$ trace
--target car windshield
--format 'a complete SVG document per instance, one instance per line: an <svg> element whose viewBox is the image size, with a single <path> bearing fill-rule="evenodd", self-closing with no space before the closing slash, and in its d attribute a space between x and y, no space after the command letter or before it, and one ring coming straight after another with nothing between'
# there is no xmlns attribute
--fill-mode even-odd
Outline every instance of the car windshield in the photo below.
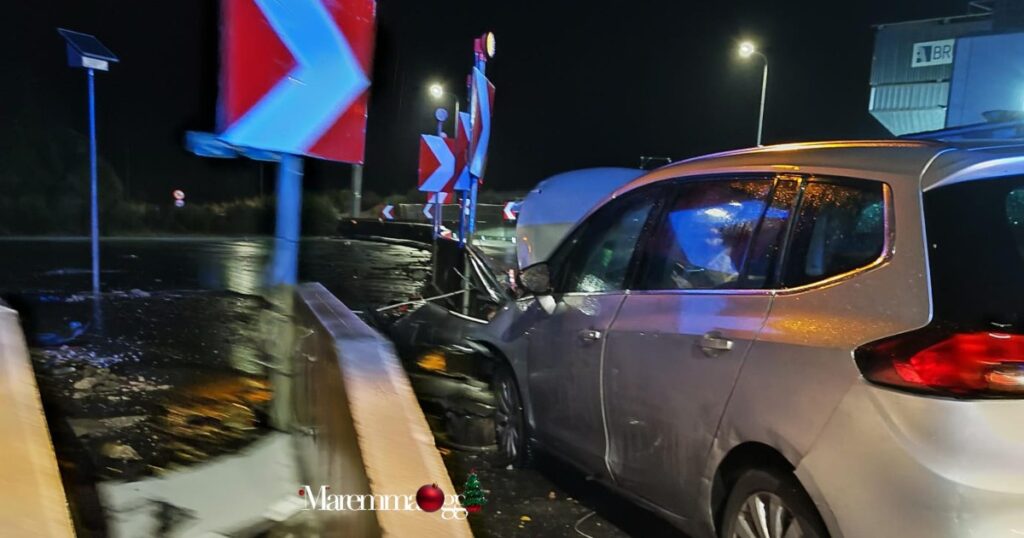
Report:
<svg viewBox="0 0 1024 538"><path fill-rule="evenodd" d="M1004 178L959 183L925 192L924 200L935 321L962 329L977 329L989 327L1024 329L1024 210L1024 175Z"/></svg>

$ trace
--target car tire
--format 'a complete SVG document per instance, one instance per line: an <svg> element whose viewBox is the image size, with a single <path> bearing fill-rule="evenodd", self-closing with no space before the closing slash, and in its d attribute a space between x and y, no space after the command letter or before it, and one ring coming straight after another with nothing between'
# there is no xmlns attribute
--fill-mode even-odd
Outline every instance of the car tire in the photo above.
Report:
<svg viewBox="0 0 1024 538"><path fill-rule="evenodd" d="M526 467L532 462L532 453L528 435L528 430L520 391L512 369L507 363L501 362L494 370L491 386L495 397L495 412L494 419L497 450L492 460L495 466L507 466Z"/></svg>
<svg viewBox="0 0 1024 538"><path fill-rule="evenodd" d="M812 500L791 472L773 469L750 469L741 474L730 491L719 526L719 538L744 538L748 537L787 538L794 536L806 538L828 538L829 534L825 525Z"/></svg>

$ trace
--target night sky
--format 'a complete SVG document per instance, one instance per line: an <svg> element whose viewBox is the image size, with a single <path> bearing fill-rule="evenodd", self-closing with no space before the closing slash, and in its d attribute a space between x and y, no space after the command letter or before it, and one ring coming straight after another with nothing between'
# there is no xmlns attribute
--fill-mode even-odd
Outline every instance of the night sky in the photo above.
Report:
<svg viewBox="0 0 1024 538"><path fill-rule="evenodd" d="M744 62L735 57L736 44L745 37L756 41L771 60L764 140L769 143L816 139L883 137L887 134L867 112L868 81L873 39L872 24L965 13L964 0L821 2L550 1L542 2L379 0L378 33L369 118L365 187L380 193L404 192L415 186L418 133L434 130L427 85L435 80L465 96L464 81L472 61L472 39L489 28L497 34L497 53L487 72L497 89L492 138L485 188L525 190L551 173L599 165L636 166L642 154L680 158L754 144L761 72L759 61ZM100 150L126 184L129 197L162 202L173 188L186 188L192 201L227 199L259 193L259 165L253 162L204 160L184 152L182 139L185 129L212 130L215 117L218 59L218 3L214 0L49 0L7 2L2 20L0 115L4 128L0 165L32 139L16 131L32 124L48 133L64 130L86 131L85 73L67 68L58 26L95 34L123 60L108 73L98 75ZM349 165L311 162L307 167L307 188L347 188ZM265 189L272 188L273 166L265 165Z"/></svg>

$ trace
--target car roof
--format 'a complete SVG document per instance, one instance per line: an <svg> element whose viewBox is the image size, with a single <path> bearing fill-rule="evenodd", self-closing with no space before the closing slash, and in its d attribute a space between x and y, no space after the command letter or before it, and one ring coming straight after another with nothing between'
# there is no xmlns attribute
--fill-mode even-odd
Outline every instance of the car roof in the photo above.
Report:
<svg viewBox="0 0 1024 538"><path fill-rule="evenodd" d="M800 173L878 179L897 184L910 183L923 190L961 181L1024 173L1024 144L1020 141L986 141L952 142L921 140L891 139L811 142L775 145L729 151L689 159L661 167L620 188L612 197L650 183L689 176L749 172Z"/></svg>

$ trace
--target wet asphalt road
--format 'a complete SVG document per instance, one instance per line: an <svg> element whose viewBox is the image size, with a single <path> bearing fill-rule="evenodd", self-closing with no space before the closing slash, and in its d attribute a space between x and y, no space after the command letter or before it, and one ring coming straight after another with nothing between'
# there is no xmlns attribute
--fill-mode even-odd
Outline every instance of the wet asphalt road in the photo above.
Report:
<svg viewBox="0 0 1024 538"><path fill-rule="evenodd" d="M251 327L261 305L256 297L272 243L270 239L201 238L117 239L102 242L104 308L117 311L106 316L109 340L83 339L76 351L126 358L122 365L106 365L120 377L140 376L153 386L187 387L217 379L216 371L240 371L238 367L258 354L255 337L238 328ZM489 501L484 511L471 516L470 522L476 536L511 537L682 537L669 524L542 454L533 469L513 470L493 467L483 458L469 453L447 452L443 455L455 486L461 488L470 469L476 469ZM89 288L88 241L76 240L0 240L0 293L21 309L29 336L45 334L67 337L73 321L88 320L92 302L82 293ZM349 306L357 310L416 298L430 274L430 253L414 245L342 239L310 239L301 243L300 280L319 281ZM71 384L96 371L91 370L63 380L56 377L45 381L46 390L64 391L75 405L63 411L87 418L88 399L76 402ZM172 465L180 456L145 438L152 433L141 425L138 449L151 461ZM34 346L36 362L50 361L54 369L72 364L53 349ZM101 475L149 473L129 460L102 470ZM134 416L161 411L143 401L139 408L106 410L108 416ZM141 356L157 359L142 372L133 366ZM196 379L182 378L182 366L192 363ZM95 451L102 450L103 436L91 439ZM226 446L246 442L248 432ZM224 354L211 362L202 359L212 354ZM160 368L160 360L170 361L170 368Z"/></svg>
<svg viewBox="0 0 1024 538"><path fill-rule="evenodd" d="M103 290L221 290L244 294L255 294L259 292L273 243L271 238L171 238L140 238L106 239L101 242L101 269ZM430 253L414 244L390 243L332 238L303 239L300 246L299 277L301 281L319 281L353 310L415 298L430 274ZM83 238L37 240L0 239L0 296L29 292L38 294L84 292L90 289L90 254L88 241Z"/></svg>
<svg viewBox="0 0 1024 538"><path fill-rule="evenodd" d="M525 470L491 466L483 456L455 451L443 453L454 486L461 488L470 471L475 470L488 501L483 510L469 517L474 536L510 538L545 537L572 538L620 538L631 537L654 538L686 538L684 534L653 514L631 503L550 456L536 453L533 465Z"/></svg>

